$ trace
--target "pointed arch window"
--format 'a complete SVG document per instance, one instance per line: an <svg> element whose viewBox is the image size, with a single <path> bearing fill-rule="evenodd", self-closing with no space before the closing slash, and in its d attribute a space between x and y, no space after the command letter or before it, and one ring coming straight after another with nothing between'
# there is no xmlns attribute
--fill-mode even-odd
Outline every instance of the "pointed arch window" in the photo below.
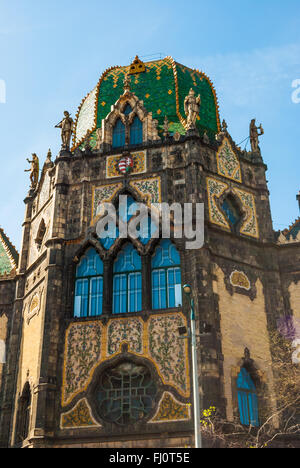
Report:
<svg viewBox="0 0 300 468"><path fill-rule="evenodd" d="M117 120L113 129L112 146L113 147L121 147L125 145L125 126L121 120L122 119L117 119Z"/></svg>
<svg viewBox="0 0 300 468"><path fill-rule="evenodd" d="M31 392L30 387L28 381L24 387L22 394L19 401L18 418L18 429L17 434L18 442L22 442L28 438L30 425L31 403Z"/></svg>
<svg viewBox="0 0 300 468"><path fill-rule="evenodd" d="M141 257L133 246L132 244L126 244L118 255L114 263L113 272L113 314L142 311L142 276L141 269L142 271Z"/></svg>
<svg viewBox="0 0 300 468"><path fill-rule="evenodd" d="M143 126L141 121L138 116L135 116L135 117L130 127L130 144L133 145L141 144L143 141Z"/></svg>
<svg viewBox="0 0 300 468"><path fill-rule="evenodd" d="M247 370L243 367L238 375L237 381L238 397L238 405L239 409L240 421L243 425L252 426L259 427L258 399L255 386L251 377Z"/></svg>
<svg viewBox="0 0 300 468"><path fill-rule="evenodd" d="M180 260L180 255L174 244L173 245L169 239L163 239L156 249L154 256L152 258L152 309L158 309L178 307L182 305L181 273Z"/></svg>
<svg viewBox="0 0 300 468"><path fill-rule="evenodd" d="M103 290L103 263L99 255L94 248L90 248L85 254L78 265L76 271L75 291L74 312L74 317L80 317L97 316L102 314Z"/></svg>
<svg viewBox="0 0 300 468"><path fill-rule="evenodd" d="M235 199L232 195L228 195L225 199L222 204L222 209L224 212L231 226L235 229L240 221L242 217L242 214L238 204Z"/></svg>

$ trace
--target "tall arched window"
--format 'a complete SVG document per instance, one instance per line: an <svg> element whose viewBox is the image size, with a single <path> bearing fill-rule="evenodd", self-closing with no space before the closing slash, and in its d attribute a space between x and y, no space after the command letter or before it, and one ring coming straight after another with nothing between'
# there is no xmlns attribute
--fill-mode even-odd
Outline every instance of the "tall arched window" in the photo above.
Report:
<svg viewBox="0 0 300 468"><path fill-rule="evenodd" d="M178 307L182 305L181 275L180 260L180 256L175 246L168 239L164 239L159 244L152 259L152 308L157 309Z"/></svg>
<svg viewBox="0 0 300 468"><path fill-rule="evenodd" d="M141 144L143 141L143 126L141 121L138 116L135 116L135 117L130 127L130 144L132 145L137 144Z"/></svg>
<svg viewBox="0 0 300 468"><path fill-rule="evenodd" d="M113 314L132 312L136 312L142 310L142 277L141 270L142 268L140 256L132 244L126 244L117 257L114 263L113 272Z"/></svg>
<svg viewBox="0 0 300 468"><path fill-rule="evenodd" d="M85 254L78 265L76 271L75 293L74 310L74 317L84 317L102 315L103 285L103 263L99 255L94 248L90 248Z"/></svg>
<svg viewBox="0 0 300 468"><path fill-rule="evenodd" d="M25 385L21 396L19 402L18 414L17 435L18 442L23 442L28 437L29 433L30 422L31 404L31 392L30 387L28 381Z"/></svg>
<svg viewBox="0 0 300 468"><path fill-rule="evenodd" d="M259 425L258 400L255 386L252 380L250 375L244 367L242 367L237 379L238 401L240 420L242 424L248 426L250 425L258 427Z"/></svg>
<svg viewBox="0 0 300 468"><path fill-rule="evenodd" d="M120 147L125 145L125 126L121 120L122 119L118 119L116 122L114 127L113 130L112 147Z"/></svg>

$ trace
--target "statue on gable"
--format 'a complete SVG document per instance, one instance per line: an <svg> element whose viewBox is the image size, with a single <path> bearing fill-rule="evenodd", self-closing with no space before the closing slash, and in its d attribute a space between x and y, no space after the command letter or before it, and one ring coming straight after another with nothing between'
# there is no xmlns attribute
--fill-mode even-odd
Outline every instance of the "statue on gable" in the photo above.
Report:
<svg viewBox="0 0 300 468"><path fill-rule="evenodd" d="M187 117L187 129L195 129L196 127L196 120L200 110L201 98L199 94L196 98L195 93L193 89L191 88L188 95L185 99L184 102L184 107L185 113Z"/></svg>
<svg viewBox="0 0 300 468"><path fill-rule="evenodd" d="M256 127L256 119L252 119L250 125L250 137L251 149L253 153L260 153L259 142L259 136L263 135L264 134L264 130L261 123L259 127ZM258 132L259 130L260 132L260 133Z"/></svg>
<svg viewBox="0 0 300 468"><path fill-rule="evenodd" d="M74 121L73 120L70 116L69 112L68 111L64 111L64 117L62 121L54 127L57 128L61 128L62 148L64 150L69 151L70 147L71 136L73 132Z"/></svg>
<svg viewBox="0 0 300 468"><path fill-rule="evenodd" d="M38 183L39 175L39 159L35 153L33 153L32 156L32 160L30 160L27 158L28 163L30 163L32 168L24 170L24 172L30 172L30 176L31 186L32 189L35 189Z"/></svg>

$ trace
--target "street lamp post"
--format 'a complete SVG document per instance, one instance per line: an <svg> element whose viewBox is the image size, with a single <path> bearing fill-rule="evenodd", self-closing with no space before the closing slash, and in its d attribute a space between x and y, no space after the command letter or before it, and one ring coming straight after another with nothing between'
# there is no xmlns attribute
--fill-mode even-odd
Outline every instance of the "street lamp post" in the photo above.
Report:
<svg viewBox="0 0 300 468"><path fill-rule="evenodd" d="M192 356L192 367L193 389L193 399L194 421L195 444L195 448L202 448L202 440L200 426L200 403L198 383L198 374L197 351L196 332L195 319L194 300L192 297L192 289L190 285L187 284L183 286L183 291L189 299L190 305L191 336Z"/></svg>

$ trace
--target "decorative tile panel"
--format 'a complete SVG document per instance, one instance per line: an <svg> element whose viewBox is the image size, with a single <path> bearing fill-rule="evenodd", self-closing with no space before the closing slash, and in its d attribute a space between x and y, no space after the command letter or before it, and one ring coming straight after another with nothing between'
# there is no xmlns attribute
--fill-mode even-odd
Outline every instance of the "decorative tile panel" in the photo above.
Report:
<svg viewBox="0 0 300 468"><path fill-rule="evenodd" d="M102 326L100 322L86 322L82 323L75 323L71 324L67 331L66 336L63 383L62 402L63 406L69 404L75 396L86 389L92 376L92 372L97 365L101 357L102 331Z"/></svg>
<svg viewBox="0 0 300 468"><path fill-rule="evenodd" d="M246 291L250 290L251 286L250 280L248 278L245 274L244 272L236 271L236 270L232 272L230 276L230 283L234 286L242 288L248 290Z"/></svg>
<svg viewBox="0 0 300 468"><path fill-rule="evenodd" d="M225 138L217 154L217 159L218 173L223 176L238 182L242 182L241 175L241 170L239 160L232 148L227 138Z"/></svg>
<svg viewBox="0 0 300 468"><path fill-rule="evenodd" d="M173 388L184 397L188 398L190 394L190 385L188 351L188 345L187 340L181 340L178 336L178 327L187 325L187 320L181 312L151 315L145 323L141 317L117 318L111 318L105 326L99 321L77 321L71 324L66 333L63 378L62 407L69 405L76 396L86 391L93 377L95 369L102 363L122 354L122 344L128 344L128 352L144 359L148 359L156 369L164 385L168 385L168 389Z"/></svg>
<svg viewBox="0 0 300 468"><path fill-rule="evenodd" d="M126 319L121 318L118 320L114 320L110 321L107 327L107 357L115 354L121 352L121 348L122 344L127 343L130 351L137 354L143 354L143 332L144 324L141 318L136 318Z"/></svg>
<svg viewBox="0 0 300 468"><path fill-rule="evenodd" d="M177 421L183 421L191 419L190 409L191 405L187 404L180 403L172 394L168 392L164 392L161 399L159 403L158 409L154 417L147 423L157 423Z"/></svg>
<svg viewBox="0 0 300 468"><path fill-rule="evenodd" d="M86 399L84 398L77 403L70 411L62 414L61 417L61 423L60 425L61 429L73 429L93 427L98 427L100 426L95 420L92 415L92 411Z"/></svg>
<svg viewBox="0 0 300 468"><path fill-rule="evenodd" d="M123 176L119 169L119 164L120 160L125 156L122 155L116 155L107 157L106 162L106 178L113 178ZM142 151L138 152L130 153L130 157L131 157L133 161L133 165L132 169L130 173L131 175L138 174L146 172L146 151Z"/></svg>
<svg viewBox="0 0 300 468"><path fill-rule="evenodd" d="M99 216L101 216L101 203L110 203L118 191L122 189L123 185L121 182L117 184L104 185L97 187L93 187L92 206L92 225L96 221Z"/></svg>
<svg viewBox="0 0 300 468"><path fill-rule="evenodd" d="M238 196L247 214L246 218L240 230L240 233L256 238L260 237L259 236L258 224L257 219L255 203L254 195L253 194L237 188L233 188L233 192Z"/></svg>
<svg viewBox="0 0 300 468"><path fill-rule="evenodd" d="M148 326L149 350L149 355L156 365L160 375L164 382L176 388L180 394L187 396L189 393L189 378L186 370L188 369L188 359L187 340L183 340L179 338L178 327L186 326L186 321L183 315L178 314L166 314L157 316L153 316L149 319Z"/></svg>
<svg viewBox="0 0 300 468"><path fill-rule="evenodd" d="M209 208L209 217L211 222L218 225L226 228L230 230L230 226L226 219L224 214L221 212L216 203L216 198L219 198L225 191L228 187L227 184L215 179L207 178L207 189Z"/></svg>
<svg viewBox="0 0 300 468"><path fill-rule="evenodd" d="M94 125L95 121L97 101L98 86L96 86L86 98L82 104L77 118L76 129L76 133L75 144L77 144L83 140L89 131L93 130Z"/></svg>
<svg viewBox="0 0 300 468"><path fill-rule="evenodd" d="M138 192L141 197L145 198L149 207L150 207L151 203L161 203L161 181L160 177L153 177L155 178L140 179L136 179L129 182L130 186L134 188Z"/></svg>

